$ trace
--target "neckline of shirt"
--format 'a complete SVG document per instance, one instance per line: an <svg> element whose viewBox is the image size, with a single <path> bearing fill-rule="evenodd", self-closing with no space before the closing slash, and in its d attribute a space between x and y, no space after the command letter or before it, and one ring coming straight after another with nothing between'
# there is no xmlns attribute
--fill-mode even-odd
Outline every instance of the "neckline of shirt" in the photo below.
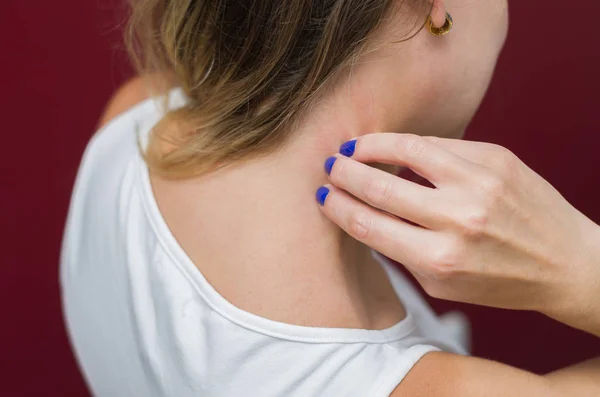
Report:
<svg viewBox="0 0 600 397"><path fill-rule="evenodd" d="M183 274L205 302L218 314L239 326L258 333L285 340L312 343L387 343L407 337L415 328L415 321L411 309L402 297L398 275L394 273L393 265L384 257L376 251L372 251L373 256L384 269L397 295L402 302L406 312L405 318L388 328L380 330L345 328L311 327L284 323L268 319L243 310L234 305L216 291L177 242L161 214L153 192L150 180L149 171L141 155L137 153L135 160L137 164L137 181L146 215L160 244L179 271ZM181 88L177 87L167 93L171 96L169 103L172 108L174 104L185 104L185 96ZM152 126L147 125L139 132L143 148L147 140L147 136ZM152 110L157 111L157 107Z"/></svg>

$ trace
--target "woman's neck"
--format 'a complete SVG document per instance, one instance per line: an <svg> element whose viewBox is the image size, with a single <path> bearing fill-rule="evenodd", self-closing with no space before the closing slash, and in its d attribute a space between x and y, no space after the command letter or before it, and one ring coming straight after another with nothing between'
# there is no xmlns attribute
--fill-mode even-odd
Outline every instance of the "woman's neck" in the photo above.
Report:
<svg viewBox="0 0 600 397"><path fill-rule="evenodd" d="M166 181L152 176L153 187L162 213L178 241L216 290L239 307L271 319L304 325L357 328L387 328L403 317L402 308L381 267L373 259L369 248L351 238L322 214L315 199L316 189L328 181L323 165L326 158L338 151L341 143L370 130L348 116L342 119L333 118L328 122L307 125L281 150L269 156L229 166L202 177L183 181Z"/></svg>
<svg viewBox="0 0 600 397"><path fill-rule="evenodd" d="M373 260L369 249L347 235L323 216L315 200L314 191L327 180L322 161L336 149L312 150L305 147L304 156L286 151L265 159L223 169L205 177L187 181L165 181L153 177L153 185L161 212L178 241L214 288L233 304L243 309L273 320L302 325L347 328L387 328L403 318L402 309L381 267Z"/></svg>
<svg viewBox="0 0 600 397"><path fill-rule="evenodd" d="M154 190L163 215L179 242L216 290L239 307L271 319L304 325L361 328L386 328L403 317L403 310L382 268L372 258L369 249L348 236L322 214L315 199L316 189L328 181L323 165L326 158L338 151L340 144L364 133L387 131L411 131L409 121L414 120L417 97L411 94L409 80L402 98L385 92L384 76L390 76L389 72L368 70L382 64L372 64L353 73L352 84L344 85L305 120L284 149L266 157L231 165L202 177L185 181L166 181L153 177Z"/></svg>
<svg viewBox="0 0 600 397"><path fill-rule="evenodd" d="M315 199L315 190L328 181L323 166L324 160L336 151L337 145L325 150L303 144L296 151L293 146L266 159L257 160L219 170L208 176L190 182L195 193L194 203L209 234L203 238L204 252L212 251L211 258L220 258L224 262L247 263L251 267L255 267L257 263L285 263L298 269L310 266L348 268L355 265L355 261L363 261L368 250L359 243L345 235L340 229L325 218L319 209Z"/></svg>

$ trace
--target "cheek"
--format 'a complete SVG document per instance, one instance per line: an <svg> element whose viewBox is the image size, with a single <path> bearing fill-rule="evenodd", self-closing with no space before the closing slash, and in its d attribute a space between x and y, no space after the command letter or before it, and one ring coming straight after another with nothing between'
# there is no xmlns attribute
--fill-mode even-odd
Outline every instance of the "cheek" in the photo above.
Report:
<svg viewBox="0 0 600 397"><path fill-rule="evenodd" d="M497 49L496 57L504 45L507 38L509 26L509 21L508 2L505 0L497 0L496 6L493 6L490 18L490 25L493 29L492 36L495 41Z"/></svg>
<svg viewBox="0 0 600 397"><path fill-rule="evenodd" d="M509 23L507 2L503 0L479 0L479 2L471 2L472 6L464 8L466 28L460 32L460 37L457 37L458 45L457 57L456 61L463 66L462 70L458 70L461 87L456 87L458 98L462 98L467 117L471 118L479 106L492 79L498 59L507 37Z"/></svg>
<svg viewBox="0 0 600 397"><path fill-rule="evenodd" d="M500 6L499 15L500 15L499 20L500 20L499 25L500 25L499 29L500 47L502 48L507 39L509 27L509 18L508 1L502 1Z"/></svg>

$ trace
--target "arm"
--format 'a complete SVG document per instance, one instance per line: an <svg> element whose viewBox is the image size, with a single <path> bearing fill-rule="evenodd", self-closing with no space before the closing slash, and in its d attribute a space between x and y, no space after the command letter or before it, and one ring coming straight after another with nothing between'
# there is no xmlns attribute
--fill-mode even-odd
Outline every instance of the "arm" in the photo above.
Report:
<svg viewBox="0 0 600 397"><path fill-rule="evenodd" d="M580 250L581 254L578 260L574 259L570 266L573 270L573 274L581 274L579 282L569 282L571 292L566 292L554 302L539 311L558 321L600 337L600 300L598 296L600 289L600 279L595 276L599 273L600 265L600 227L589 220L587 230L589 237L587 245L583 244ZM577 276L571 278L577 281Z"/></svg>
<svg viewBox="0 0 600 397"><path fill-rule="evenodd" d="M391 397L402 397L406 396L417 397L500 397L512 396L543 397L557 397L561 396L578 397L586 397L600 395L600 359L595 359L542 376L492 361L478 358L453 355L448 353L434 352L426 355L420 360L397 388L392 392Z"/></svg>

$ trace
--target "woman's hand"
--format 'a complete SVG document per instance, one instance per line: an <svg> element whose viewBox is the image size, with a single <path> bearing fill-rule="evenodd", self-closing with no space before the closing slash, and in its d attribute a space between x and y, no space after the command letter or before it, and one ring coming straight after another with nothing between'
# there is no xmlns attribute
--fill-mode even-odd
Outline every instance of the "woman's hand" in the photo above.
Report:
<svg viewBox="0 0 600 397"><path fill-rule="evenodd" d="M332 185L320 190L322 208L327 217L356 239L406 266L431 296L445 299L505 308L539 311L575 327L600 335L600 228L573 207L548 183L505 148L491 144L394 133L377 133L363 136L342 146L341 153L326 162ZM407 167L431 182L436 188L425 187L362 163L382 163Z"/></svg>

